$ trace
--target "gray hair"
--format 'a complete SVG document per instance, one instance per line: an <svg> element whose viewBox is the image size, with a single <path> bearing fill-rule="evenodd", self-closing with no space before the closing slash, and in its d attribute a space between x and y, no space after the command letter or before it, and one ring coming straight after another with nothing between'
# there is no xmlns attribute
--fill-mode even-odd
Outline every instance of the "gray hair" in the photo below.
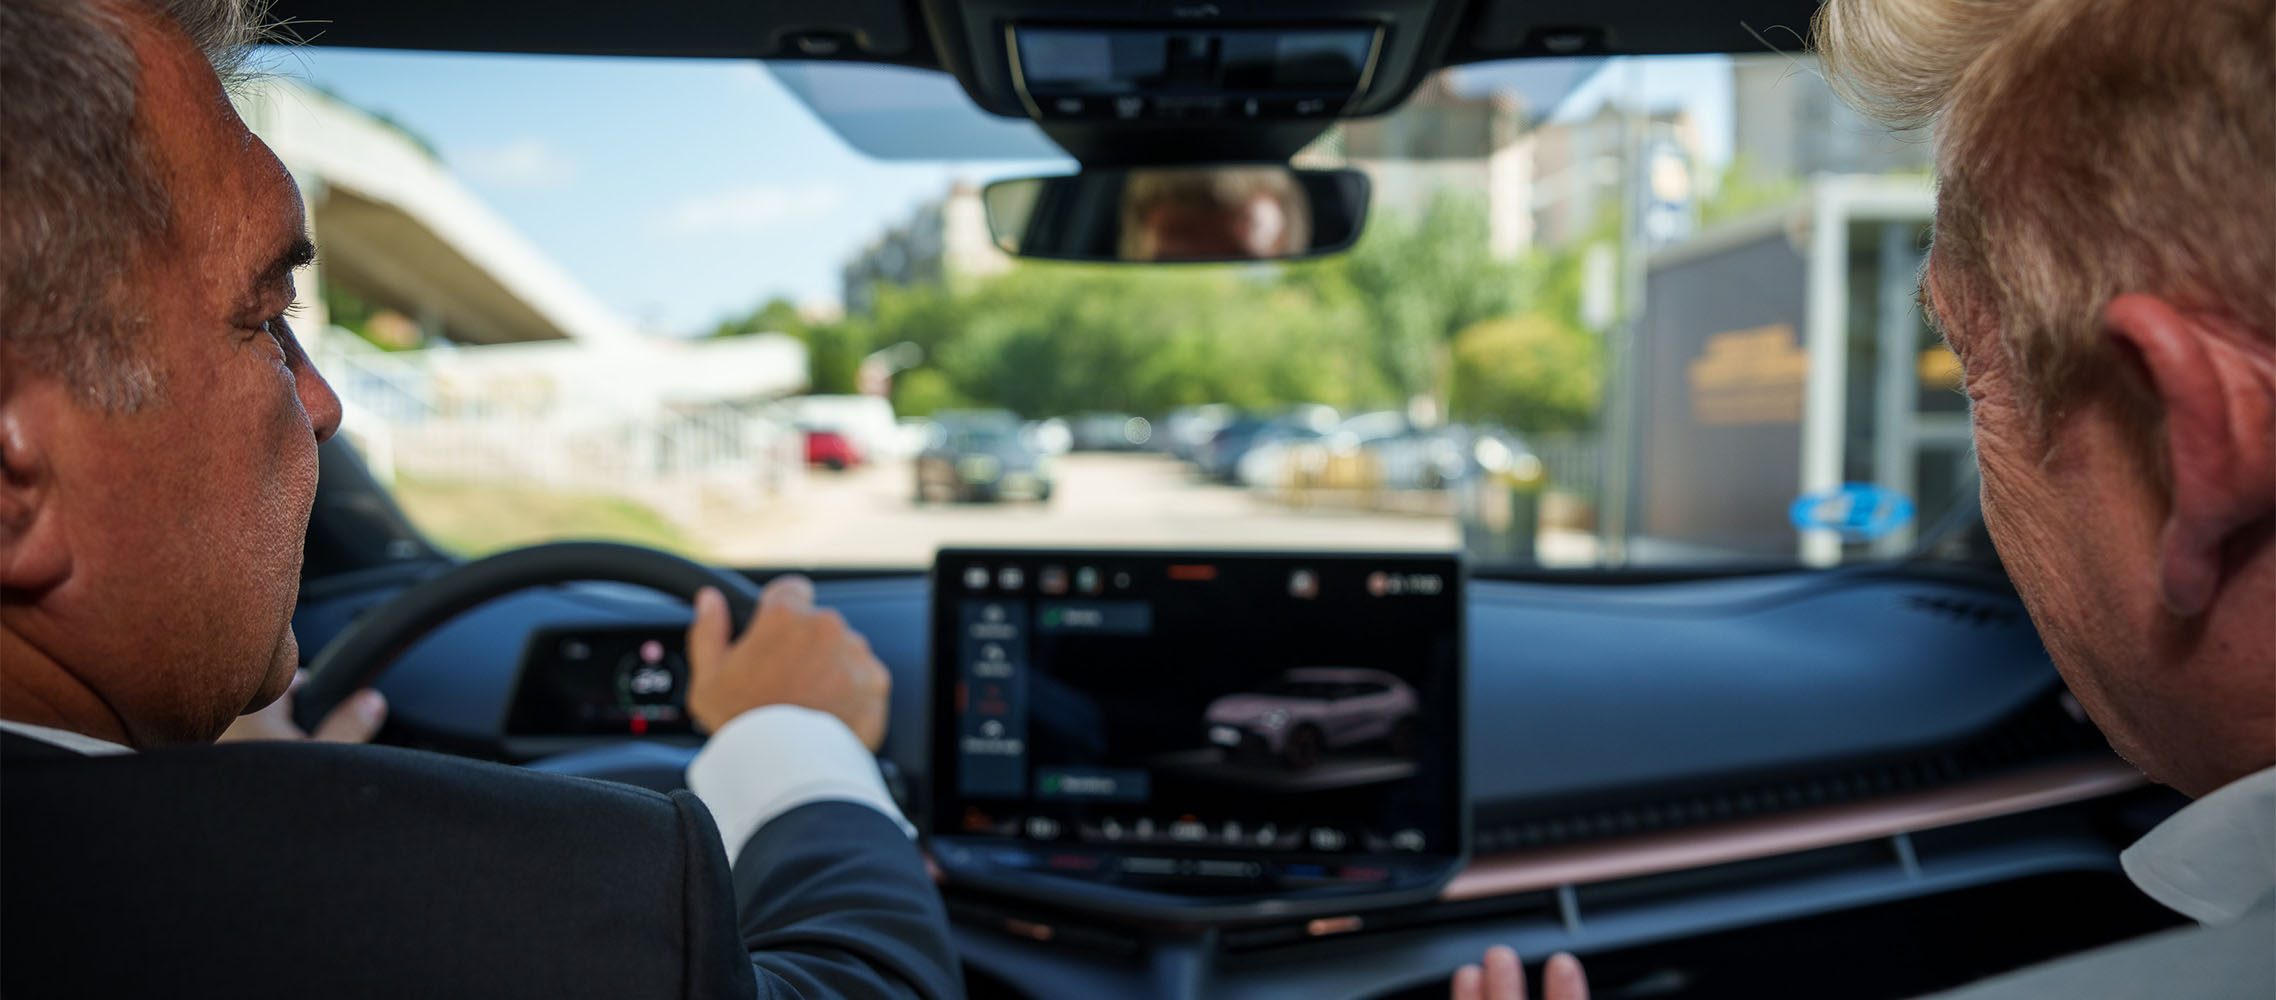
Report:
<svg viewBox="0 0 2276 1000"><path fill-rule="evenodd" d="M0 351L14 363L61 378L79 398L104 409L131 409L143 403L155 386L135 340L149 304L133 300L122 276L170 233L173 209L150 144L135 120L142 72L130 38L136 5L177 25L204 54L226 84L237 82L252 48L261 38L262 0L0 0L0 143L0 270Z"/></svg>

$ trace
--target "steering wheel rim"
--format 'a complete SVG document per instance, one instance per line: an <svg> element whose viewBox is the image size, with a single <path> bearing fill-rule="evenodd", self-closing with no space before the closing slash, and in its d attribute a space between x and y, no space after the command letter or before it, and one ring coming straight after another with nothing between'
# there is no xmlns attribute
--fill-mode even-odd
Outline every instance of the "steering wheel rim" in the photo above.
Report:
<svg viewBox="0 0 2276 1000"><path fill-rule="evenodd" d="M387 602L363 614L327 644L307 666L308 677L296 694L292 714L302 729L309 732L348 695L377 681L402 653L443 624L488 601L531 587L580 581L606 581L646 587L691 603L700 587L717 587L725 595L735 631L739 633L756 608L759 590L749 579L658 550L612 542L554 542L508 551L465 564L415 584Z"/></svg>

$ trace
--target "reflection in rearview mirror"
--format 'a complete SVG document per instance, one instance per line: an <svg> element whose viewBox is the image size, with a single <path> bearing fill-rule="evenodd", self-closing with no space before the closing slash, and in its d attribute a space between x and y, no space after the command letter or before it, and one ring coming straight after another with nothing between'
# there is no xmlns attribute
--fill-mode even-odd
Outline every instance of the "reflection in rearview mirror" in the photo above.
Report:
<svg viewBox="0 0 2276 1000"><path fill-rule="evenodd" d="M1082 261L1209 262L1269 260L1319 255L1347 249L1358 237L1370 194L1366 176L1354 170L1296 170L1274 164L1086 170L1075 175L1005 180L988 185L983 198L993 239L1004 251L1020 256Z"/></svg>

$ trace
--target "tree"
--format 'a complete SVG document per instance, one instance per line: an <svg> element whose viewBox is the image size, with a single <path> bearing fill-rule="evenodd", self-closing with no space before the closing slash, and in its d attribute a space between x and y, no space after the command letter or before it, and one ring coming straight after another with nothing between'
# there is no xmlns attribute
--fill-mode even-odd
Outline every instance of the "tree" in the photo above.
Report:
<svg viewBox="0 0 2276 1000"><path fill-rule="evenodd" d="M807 324L796 306L787 299L777 297L769 300L746 316L720 321L709 336L716 337L735 336L766 332L782 333L804 340Z"/></svg>
<svg viewBox="0 0 2276 1000"><path fill-rule="evenodd" d="M849 394L857 391L858 370L861 359L872 349L869 331L858 321L843 320L804 327L804 338L808 350L811 392L819 394Z"/></svg>
<svg viewBox="0 0 2276 1000"><path fill-rule="evenodd" d="M859 360L878 345L911 342L925 350L925 366L899 376L893 397L903 414L966 406L1003 407L1033 418L1096 410L1157 414L1179 406L1221 402L1260 412L1296 403L1323 403L1347 410L1403 406L1417 395L1463 400L1462 412L1522 425L1537 419L1567 427L1592 420L1600 366L1592 339L1579 332L1579 255L1531 253L1513 261L1492 256L1483 201L1445 193L1416 218L1382 215L1352 254L1292 264L1130 266L1021 261L1002 274L951 284L876 288L870 313L830 323L806 323L781 299L718 326L721 336L775 329L807 342L813 392L852 392ZM1498 326L1465 338L1488 320L1520 318L1519 337ZM1598 373L1575 383L1548 376L1559 368ZM1508 362L1523 370L1506 376L1485 367Z"/></svg>
<svg viewBox="0 0 2276 1000"><path fill-rule="evenodd" d="M1482 321L1461 332L1454 343L1451 412L1457 419L1493 423L1530 431L1578 430L1593 426L1600 403L1604 373L1603 341L1596 336L1544 313L1529 313Z"/></svg>
<svg viewBox="0 0 2276 1000"><path fill-rule="evenodd" d="M970 402L960 395L940 369L932 367L920 367L897 374L893 382L891 397L895 413L906 416L928 416L939 411L969 406Z"/></svg>
<svg viewBox="0 0 2276 1000"><path fill-rule="evenodd" d="M1346 298L1360 308L1373 328L1371 348L1377 368L1403 398L1424 394L1445 399L1446 351L1457 333L1481 320L1506 313L1518 305L1519 277L1510 263L1493 256L1484 201L1476 196L1446 189L1435 196L1418 219L1387 214L1371 219L1364 237L1349 255L1323 261L1292 274L1292 280L1330 297Z"/></svg>

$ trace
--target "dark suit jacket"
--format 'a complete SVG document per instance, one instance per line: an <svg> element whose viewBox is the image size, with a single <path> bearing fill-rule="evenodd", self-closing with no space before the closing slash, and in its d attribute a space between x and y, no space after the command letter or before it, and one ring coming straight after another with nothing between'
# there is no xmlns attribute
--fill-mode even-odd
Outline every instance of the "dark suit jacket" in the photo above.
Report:
<svg viewBox="0 0 2276 1000"><path fill-rule="evenodd" d="M49 996L398 997L956 997L962 989L941 903L916 850L893 822L864 805L816 802L773 819L744 845L732 878L716 825L697 798L391 748L310 744L200 747L91 758L7 733L0 736L0 994L15 1000Z"/></svg>

